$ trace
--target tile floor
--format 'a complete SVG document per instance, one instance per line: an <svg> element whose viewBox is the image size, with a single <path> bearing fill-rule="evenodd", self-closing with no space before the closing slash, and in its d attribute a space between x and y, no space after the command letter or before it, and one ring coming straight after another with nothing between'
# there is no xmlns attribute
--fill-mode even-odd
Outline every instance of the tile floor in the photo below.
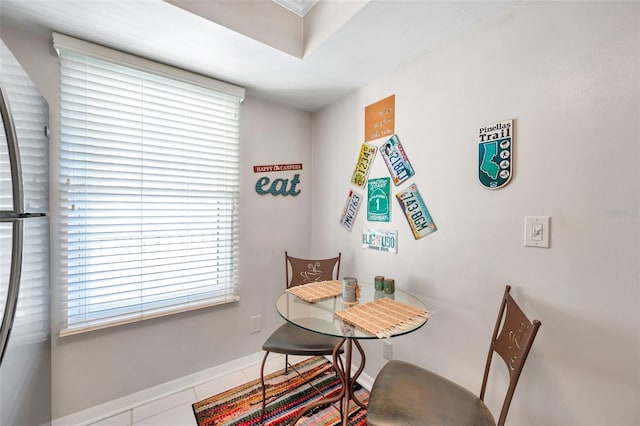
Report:
<svg viewBox="0 0 640 426"><path fill-rule="evenodd" d="M180 390L168 396L123 412L95 423L90 426L197 426L191 404L260 377L260 362L240 370L230 371L224 376L188 389ZM284 357L273 353L268 359L265 369L265 373L270 373L284 368ZM303 357L290 357L290 362L295 363L305 358Z"/></svg>

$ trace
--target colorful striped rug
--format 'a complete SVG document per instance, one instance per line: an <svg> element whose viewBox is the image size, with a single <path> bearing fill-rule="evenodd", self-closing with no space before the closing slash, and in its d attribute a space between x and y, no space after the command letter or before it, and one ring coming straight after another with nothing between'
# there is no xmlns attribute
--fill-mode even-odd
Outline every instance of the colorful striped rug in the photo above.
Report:
<svg viewBox="0 0 640 426"><path fill-rule="evenodd" d="M194 413L199 426L228 425L249 426L260 425L262 393L260 379L257 379L193 404ZM283 369L264 377L267 388L267 403L264 426L286 425L308 404L321 398L316 391L291 369L286 376ZM295 364L295 368L327 396L335 395L340 391L341 385L330 362L323 357L314 357ZM340 424L339 403L332 406L323 406L308 413L295 426L331 426ZM349 418L349 426L366 426L366 410L350 401ZM354 392L363 403L368 402L369 392L357 384Z"/></svg>

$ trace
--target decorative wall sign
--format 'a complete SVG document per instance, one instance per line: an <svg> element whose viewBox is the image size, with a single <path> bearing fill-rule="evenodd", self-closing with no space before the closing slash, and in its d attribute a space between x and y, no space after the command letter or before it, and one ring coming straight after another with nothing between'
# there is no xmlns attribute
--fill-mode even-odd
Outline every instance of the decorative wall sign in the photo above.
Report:
<svg viewBox="0 0 640 426"><path fill-rule="evenodd" d="M290 195L295 197L300 194L300 190L296 188L300 181L300 175L296 173L290 181L288 178L277 178L272 180L266 176L259 178L255 185L255 189L258 194L263 195L269 194L274 195L281 195L285 196ZM253 167L254 173L279 172L297 170L302 170L302 165L300 162L295 164L265 165Z"/></svg>
<svg viewBox="0 0 640 426"><path fill-rule="evenodd" d="M362 247L365 248L372 249L384 252L397 253L397 231L393 230L378 230L363 228Z"/></svg>
<svg viewBox="0 0 640 426"><path fill-rule="evenodd" d="M352 190L350 190L341 216L340 223L343 227L349 231L351 231L361 204L362 204L363 199L362 195L359 194Z"/></svg>
<svg viewBox="0 0 640 426"><path fill-rule="evenodd" d="M504 121L485 126L479 129L479 161L478 174L480 182L484 187L491 189L498 189L508 184L512 176L513 152L513 119Z"/></svg>
<svg viewBox="0 0 640 426"><path fill-rule="evenodd" d="M365 142L392 135L395 133L394 123L395 109L395 94L365 107Z"/></svg>
<svg viewBox="0 0 640 426"><path fill-rule="evenodd" d="M384 178L369 179L368 183L367 221L385 222L390 222L390 178L386 177Z"/></svg>
<svg viewBox="0 0 640 426"><path fill-rule="evenodd" d="M255 186L256 192L261 195L265 195L269 193L272 195L279 195L288 196L286 195L296 196L300 194L300 190L296 189L297 184L300 183L299 174L295 174L289 185L289 179L277 178L272 181L266 176L259 178Z"/></svg>
<svg viewBox="0 0 640 426"><path fill-rule="evenodd" d="M396 186L404 182L415 174L415 172L411 165L405 152L396 134L394 135L380 147L381 154L385 162L393 180Z"/></svg>
<svg viewBox="0 0 640 426"><path fill-rule="evenodd" d="M361 148L356 166L351 179L351 183L364 190L371 165L373 162L377 149L374 145L363 143Z"/></svg>
<svg viewBox="0 0 640 426"><path fill-rule="evenodd" d="M412 184L407 188L396 195L402 209L405 215L416 240L435 232L437 228L431 217L429 212L420 194L416 185Z"/></svg>
<svg viewBox="0 0 640 426"><path fill-rule="evenodd" d="M289 171L296 170L302 170L302 163L297 163L295 164L291 164L271 165L253 166L254 173L275 172Z"/></svg>

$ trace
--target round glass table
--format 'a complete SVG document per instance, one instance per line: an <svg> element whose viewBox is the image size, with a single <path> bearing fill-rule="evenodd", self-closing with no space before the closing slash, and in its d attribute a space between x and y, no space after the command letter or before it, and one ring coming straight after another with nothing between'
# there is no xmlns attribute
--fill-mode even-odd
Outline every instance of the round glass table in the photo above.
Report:
<svg viewBox="0 0 640 426"><path fill-rule="evenodd" d="M330 403L341 401L342 410L341 414L342 424L346 426L348 422L349 401L352 400L361 407L366 409L366 405L357 399L354 393L353 387L364 368L366 359L365 353L358 340L363 339L380 339L375 334L371 334L343 321L334 314L339 311L387 297L412 307L427 311L426 306L419 299L404 291L396 290L394 294L389 295L375 289L372 283L360 283L360 294L357 304L344 304L340 295L313 302L307 302L295 295L285 291L277 300L276 304L278 312L284 319L292 324L310 331L340 338L333 352L333 364L342 383L342 390L335 396L310 404L293 419L292 426L307 412L316 407ZM410 333L422 327L428 321L428 315L407 326L390 332L384 337L393 337ZM360 354L361 362L354 374L351 374L352 353L354 344ZM344 347L345 360L343 364L340 353Z"/></svg>

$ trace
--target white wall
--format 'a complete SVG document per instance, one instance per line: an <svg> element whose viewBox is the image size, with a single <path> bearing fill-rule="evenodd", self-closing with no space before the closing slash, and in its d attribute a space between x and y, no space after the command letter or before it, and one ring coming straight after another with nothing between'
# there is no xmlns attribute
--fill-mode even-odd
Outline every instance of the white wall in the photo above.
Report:
<svg viewBox="0 0 640 426"><path fill-rule="evenodd" d="M395 277L399 288L418 294L435 313L427 326L410 335L394 339L394 356L430 367L477 391L503 284L510 283L526 312L544 322L515 396L509 419L511 425L635 425L640 423L640 261L640 7L638 3L525 3L508 16L501 16L443 48L320 111L312 116L248 96L243 106L242 139L242 289L239 303L61 339L53 338L53 414L55 418L257 351L269 331L281 323L271 303L282 290L282 250L323 254L343 251L343 273L369 280L377 273ZM395 204L390 228L400 231L398 256L360 249L360 229L367 224L362 210L351 235L337 225L363 134L364 106L395 93L396 97L396 129L418 173L411 181L418 184L440 230L415 242ZM516 118L516 173L510 185L498 191L483 190L477 182L477 132L480 125L509 118ZM57 145L57 63L46 35L33 35L3 25L1 36L28 70L51 104L53 153ZM257 196L251 165L303 162L299 197ZM547 250L522 247L524 215L552 215L552 247ZM383 363L380 343L367 343L367 373L374 375ZM263 333L247 334L249 315L263 314ZM378 157L372 177L387 175Z"/></svg>
<svg viewBox="0 0 640 426"><path fill-rule="evenodd" d="M488 345L504 284L509 283L525 311L543 322L515 396L508 420L511 425L640 425L640 3L590 2L526 2L506 16L499 16L471 33L314 114L313 119L313 150L312 251L325 252L343 250L343 273L369 282L378 274L395 277L398 288L418 294L435 313L427 325L415 333L394 339L394 356L434 369L478 393ZM390 224L367 223L363 206L351 234L337 225L363 135L365 106L395 93L396 97L396 130L417 173L408 183L417 183L440 230L415 242L395 200ZM493 191L482 188L477 179L477 135L479 126L511 118L516 119L515 176L507 187ZM552 217L551 249L525 248L523 242L525 215L548 215ZM365 250L360 247L362 227L399 230L399 253L394 255ZM374 376L383 364L381 343L367 343L367 373ZM380 156L370 177L388 176ZM504 374L498 373L495 379L504 383ZM493 413L500 411L492 401Z"/></svg>
<svg viewBox="0 0 640 426"><path fill-rule="evenodd" d="M281 322L273 302L284 288L284 249L307 256L310 248L310 137L310 114L248 96L242 106L241 129L241 187L240 302L75 336L57 338L59 315L53 309L52 352L52 403L53 417L58 418L129 394L156 385L259 351L264 340ZM3 25L1 36L26 68L50 104L52 177L51 206L57 205L57 149L59 141L58 106L59 87L57 58L46 36L34 35ZM258 195L254 189L257 178L266 174L253 174L252 165L302 163L298 197ZM249 317L261 313L263 332L249 335ZM58 261L54 247L52 255L52 286L54 295L57 284L56 273ZM292 177L294 173L269 173L269 177ZM56 214L52 210L52 224L56 223ZM54 229L52 244L57 240Z"/></svg>

